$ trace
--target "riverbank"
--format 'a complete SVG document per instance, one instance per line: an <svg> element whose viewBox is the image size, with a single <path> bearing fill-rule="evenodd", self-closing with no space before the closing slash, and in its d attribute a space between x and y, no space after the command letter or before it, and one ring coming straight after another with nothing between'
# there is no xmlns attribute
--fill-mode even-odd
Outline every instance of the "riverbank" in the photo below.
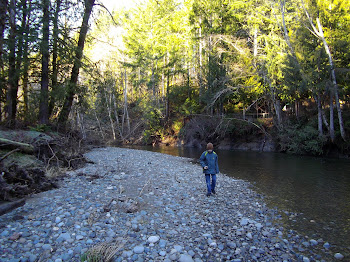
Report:
<svg viewBox="0 0 350 262"><path fill-rule="evenodd" d="M100 148L87 153L86 157L95 163L69 173L63 180L60 188L39 194L28 199L26 205L0 217L0 261L63 261L80 261L90 255L97 256L103 251L115 257L112 261L313 261L329 261L343 257L335 250L329 250L329 244L320 239L307 239L291 231L286 232L279 224L281 217L277 211L267 208L262 197L251 190L249 183L218 174L217 195L210 197L205 196L205 185L201 167L193 163L189 159L151 152L117 148Z"/></svg>

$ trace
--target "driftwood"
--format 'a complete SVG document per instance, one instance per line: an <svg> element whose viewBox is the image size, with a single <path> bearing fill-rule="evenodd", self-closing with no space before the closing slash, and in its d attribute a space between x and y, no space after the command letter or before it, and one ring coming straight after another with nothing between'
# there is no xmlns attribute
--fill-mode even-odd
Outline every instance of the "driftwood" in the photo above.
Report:
<svg viewBox="0 0 350 262"><path fill-rule="evenodd" d="M19 151L18 147L17 149L15 149L7 153L2 157L0 159L0 163L2 161L12 154L18 151Z"/></svg>
<svg viewBox="0 0 350 262"><path fill-rule="evenodd" d="M29 153L30 154L34 153L34 148L32 145L24 143L18 142L3 138L0 138L0 145L3 146L4 146L9 149L18 149L23 152L25 153Z"/></svg>
<svg viewBox="0 0 350 262"><path fill-rule="evenodd" d="M9 212L12 210L22 206L25 204L25 199L23 199L16 201L7 203L0 205L0 216Z"/></svg>
<svg viewBox="0 0 350 262"><path fill-rule="evenodd" d="M86 160L82 154L81 141L79 134L74 132L70 133L65 136L56 136L53 138L44 134L36 135L34 139L32 134L24 134L14 135L0 132L0 149L4 152L0 157L0 200L9 204L4 205L0 205L0 215L24 204L24 202L19 202L14 200L23 199L33 194L49 190L58 187L55 181L59 181L59 177L53 177L49 178L46 174L51 167L59 168L62 167L77 168L85 164ZM22 142L13 141L14 137L24 138ZM16 152L20 152L23 154L13 155ZM91 177L91 180L99 178L97 177Z"/></svg>

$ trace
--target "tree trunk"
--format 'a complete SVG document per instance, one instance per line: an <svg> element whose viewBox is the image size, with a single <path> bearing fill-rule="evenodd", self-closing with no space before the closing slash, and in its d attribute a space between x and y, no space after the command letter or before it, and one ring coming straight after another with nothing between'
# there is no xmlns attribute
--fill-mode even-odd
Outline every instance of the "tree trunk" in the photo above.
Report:
<svg viewBox="0 0 350 262"><path fill-rule="evenodd" d="M257 62L256 59L257 61L258 49L258 39L257 41L258 33L258 29L256 26L254 29L254 34L253 49L254 63L256 67Z"/></svg>
<svg viewBox="0 0 350 262"><path fill-rule="evenodd" d="M3 51L4 33L6 23L7 15L8 0L0 0L0 121L2 121L2 108L1 101L5 93L6 88L5 71L3 57L4 49Z"/></svg>
<svg viewBox="0 0 350 262"><path fill-rule="evenodd" d="M127 76L126 69L124 69L124 79L125 83L124 88L124 106L123 121L124 123L124 118L126 117L128 131L128 135L130 135L130 121L128 111L128 100L127 93L128 95L127 88Z"/></svg>
<svg viewBox="0 0 350 262"><path fill-rule="evenodd" d="M101 125L100 121L98 117L95 109L94 108L94 113L99 127L102 138L104 141L104 135Z"/></svg>
<svg viewBox="0 0 350 262"><path fill-rule="evenodd" d="M82 23L81 28L79 35L78 45L76 51L73 68L72 67L71 77L67 89L68 89L66 94L65 101L59 116L59 123L66 123L72 106L74 96L76 92L76 87L78 79L79 74L79 70L81 66L81 61L83 54L84 46L87 33L89 26L89 20L95 0L85 0L85 9Z"/></svg>
<svg viewBox="0 0 350 262"><path fill-rule="evenodd" d="M323 109L321 110L323 123L325 127L326 127L329 132L330 128L327 120L326 117L324 110Z"/></svg>
<svg viewBox="0 0 350 262"><path fill-rule="evenodd" d="M284 36L286 42L288 46L291 53L292 53L292 57L297 61L297 64L299 64L296 58L295 52L291 44L288 32L286 27L285 20L285 1L280 1L280 5L282 17L282 21Z"/></svg>
<svg viewBox="0 0 350 262"><path fill-rule="evenodd" d="M151 82L152 87L153 99L157 98L156 97L155 82L155 73L154 62L154 58L152 61L152 67Z"/></svg>
<svg viewBox="0 0 350 262"><path fill-rule="evenodd" d="M275 112L276 114L278 127L281 128L282 126L282 112L280 102L281 101L277 98L273 99L275 100L274 102Z"/></svg>
<svg viewBox="0 0 350 262"><path fill-rule="evenodd" d="M333 95L333 91L334 90L330 89L330 105L329 103L330 109L330 137L332 142L334 142L335 138L334 121L334 110Z"/></svg>
<svg viewBox="0 0 350 262"><path fill-rule="evenodd" d="M52 115L53 110L55 105L55 99L58 81L58 64L57 60L58 56L58 32L59 34L58 25L58 21L60 10L60 8L62 0L56 0L56 8L54 16L53 25L53 40L52 61L52 90L50 98L49 107L49 116Z"/></svg>
<svg viewBox="0 0 350 262"><path fill-rule="evenodd" d="M49 14L49 7L50 3L49 0L42 0L43 10L43 16L42 21L43 27L42 29L43 37L41 45L42 62L41 85L40 99L39 112L39 124L48 124L49 115L48 102L48 97L49 75L49 21L50 23Z"/></svg>
<svg viewBox="0 0 350 262"><path fill-rule="evenodd" d="M331 71L331 76L334 94L335 101L338 115L338 118L341 136L342 137L344 141L346 141L346 137L342 115L339 99L338 87L336 79L335 71L335 67L334 65L332 56L327 42L324 36L324 35L321 23L319 18L317 18L318 34L320 37L324 45L324 47L328 57Z"/></svg>
<svg viewBox="0 0 350 262"><path fill-rule="evenodd" d="M123 112L121 120L121 131L123 137L124 135L124 130L125 114L125 104L124 106L125 100L125 92L124 94L125 90L124 83L124 78L123 73L121 68L121 85L123 88L123 97L124 95L123 100L124 98L123 103Z"/></svg>
<svg viewBox="0 0 350 262"><path fill-rule="evenodd" d="M17 111L17 96L19 83L21 68L22 63L23 47L24 38L26 25L27 23L27 12L28 14L27 7L27 0L22 0L21 2L22 16L21 25L19 31L18 29L16 34L17 38L17 54L14 59L16 60L15 65L15 69L14 73L13 78L11 81L13 85L16 90L16 94L13 94L13 97L15 97L16 105L15 109L16 109L15 115Z"/></svg>
<svg viewBox="0 0 350 262"><path fill-rule="evenodd" d="M339 100L338 87L336 79L334 62L327 42L325 38L322 26L319 18L316 18L317 26L319 28L316 28L308 12L305 8L305 6L304 5L304 10L311 26L314 32L321 41L323 42L326 54L327 54L329 62L331 74L332 87L330 93L331 93L330 106L330 132L331 140L334 141L334 124L333 113L334 115L333 108L333 96L334 96L337 109L339 125L340 129L341 136L345 142L346 140L346 136L344 126L340 104Z"/></svg>
<svg viewBox="0 0 350 262"><path fill-rule="evenodd" d="M9 75L8 78L7 101L7 119L10 125L14 124L16 116L17 108L17 97L18 87L16 84L16 40L17 36L16 21L16 0L11 0L9 7L9 23L10 29L8 42L9 56L9 67L8 71Z"/></svg>
<svg viewBox="0 0 350 262"><path fill-rule="evenodd" d="M166 116L166 103L165 86L165 74L167 63L166 56L163 57L163 62L164 66L162 72L162 88L161 101L164 108L164 113ZM167 53L168 55L168 52Z"/></svg>
<svg viewBox="0 0 350 262"><path fill-rule="evenodd" d="M21 2L22 14L21 29L22 33L18 34L18 42L16 68L16 81L17 87L19 82L20 77L21 67L23 59L24 39L25 39L27 24L28 9L27 8L27 0L22 0Z"/></svg>
<svg viewBox="0 0 350 262"><path fill-rule="evenodd" d="M77 117L79 124L81 132L83 136L83 139L86 139L86 134L84 122L84 114L80 114L78 109L77 112Z"/></svg>
<svg viewBox="0 0 350 262"><path fill-rule="evenodd" d="M4 32L6 24L7 14L8 0L0 0L0 87L2 91L5 88L4 69L3 55L4 51L3 49L4 37Z"/></svg>
<svg viewBox="0 0 350 262"><path fill-rule="evenodd" d="M170 85L170 71L168 68L167 75L167 79L166 96L166 121L168 121L170 116L170 107L169 102L171 101L169 101Z"/></svg>
<svg viewBox="0 0 350 262"><path fill-rule="evenodd" d="M269 79L266 80L269 82L269 83L271 98L275 112L277 120L277 128L280 129L282 128L282 111L279 98L276 96L276 92L275 89L272 85Z"/></svg>
<svg viewBox="0 0 350 262"><path fill-rule="evenodd" d="M108 87L107 87L104 92L105 94L106 105L110 122L112 132L113 136L113 140L116 140L116 135L115 131L114 124L112 116L112 95L110 91L109 89L108 91Z"/></svg>
<svg viewBox="0 0 350 262"><path fill-rule="evenodd" d="M170 82L170 78L169 61L169 52L167 52L167 65L166 82L166 86L165 107L165 118L167 122L168 122L170 115L169 100Z"/></svg>
<svg viewBox="0 0 350 262"><path fill-rule="evenodd" d="M114 112L116 120L117 128L121 139L124 140L123 135L121 131L119 118L118 114L118 110L116 100L114 93L112 94L112 98L114 106Z"/></svg>
<svg viewBox="0 0 350 262"><path fill-rule="evenodd" d="M23 93L24 111L24 118L27 119L29 114L29 101L28 96L29 90L28 92L29 81L29 77L28 73L29 67L28 48L28 42L26 39L24 44L23 65L23 79L22 77L23 85Z"/></svg>
<svg viewBox="0 0 350 262"><path fill-rule="evenodd" d="M142 92L141 88L142 90L141 81L141 69L139 66L138 71L138 94L140 98L141 96Z"/></svg>
<svg viewBox="0 0 350 262"><path fill-rule="evenodd" d="M317 94L317 96L315 96L315 99L317 103L318 115L318 128L319 136L322 137L323 135L323 126L322 115L322 111L321 96L319 91Z"/></svg>
<svg viewBox="0 0 350 262"><path fill-rule="evenodd" d="M300 103L298 99L296 99L295 102L295 115L297 119L299 117Z"/></svg>
<svg viewBox="0 0 350 262"><path fill-rule="evenodd" d="M199 100L201 101L203 94L203 81L202 70L203 64L202 51L203 47L202 42L202 32L201 25L202 21L200 17L199 20L199 68L198 72L199 84Z"/></svg>
<svg viewBox="0 0 350 262"><path fill-rule="evenodd" d="M4 65L3 62L3 52L4 32L6 24L8 0L0 0L0 71L1 75L0 76L3 76Z"/></svg>
<svg viewBox="0 0 350 262"><path fill-rule="evenodd" d="M23 75L22 73L23 91L24 111L24 118L27 119L28 117L29 112L28 91L29 79L28 81L29 75L28 77L29 63L28 53L29 43L29 23L31 11L31 0L29 0L28 6L24 7L27 8L25 9L30 8L26 11L28 11L28 18L25 27L24 31L25 33L24 37L23 52Z"/></svg>

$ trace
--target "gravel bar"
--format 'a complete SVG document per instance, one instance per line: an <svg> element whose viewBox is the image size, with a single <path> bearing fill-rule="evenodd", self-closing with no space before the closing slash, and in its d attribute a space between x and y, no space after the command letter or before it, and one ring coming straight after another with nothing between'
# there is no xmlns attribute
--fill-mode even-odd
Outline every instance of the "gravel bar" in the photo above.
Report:
<svg viewBox="0 0 350 262"><path fill-rule="evenodd" d="M223 174L218 174L217 181L216 195L206 197L206 186L201 167L191 159L144 151L121 148L99 148L87 153L86 157L94 162L81 169L68 172L61 184L60 188L31 196L24 206L0 217L0 261L81 261L88 260L95 256L104 256L103 260L108 261L178 261L182 262L201 261L325 261L321 249L326 250L328 245L320 240L306 239L292 231L287 232L280 224L282 217L277 210L268 208L264 202L263 196L256 193L248 182L231 178ZM342 259L341 254L332 254L332 259Z"/></svg>

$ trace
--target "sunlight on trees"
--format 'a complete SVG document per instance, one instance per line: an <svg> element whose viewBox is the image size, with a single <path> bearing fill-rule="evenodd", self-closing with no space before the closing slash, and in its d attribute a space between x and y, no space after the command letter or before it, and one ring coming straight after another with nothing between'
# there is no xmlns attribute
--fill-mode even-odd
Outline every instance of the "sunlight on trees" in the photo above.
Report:
<svg viewBox="0 0 350 262"><path fill-rule="evenodd" d="M284 151L294 152L296 143L303 144L306 140L310 142L303 152L321 154L325 145L348 140L350 124L349 104L350 48L350 5L348 0L251 1L218 0L214 1L200 0L146 0L125 8L105 10L112 7L92 0L83 2L67 1L12 0L1 1L0 32L0 48L1 120L9 125L14 125L20 121L67 125L79 129L85 134L94 132L106 139L127 143L140 142L153 143L169 136L178 136L180 124L201 115L217 116L222 119L240 119L244 121L252 121L258 126L276 133L276 140ZM263 122L258 118L267 118L271 120ZM286 133L290 134L291 140L284 137Z"/></svg>

